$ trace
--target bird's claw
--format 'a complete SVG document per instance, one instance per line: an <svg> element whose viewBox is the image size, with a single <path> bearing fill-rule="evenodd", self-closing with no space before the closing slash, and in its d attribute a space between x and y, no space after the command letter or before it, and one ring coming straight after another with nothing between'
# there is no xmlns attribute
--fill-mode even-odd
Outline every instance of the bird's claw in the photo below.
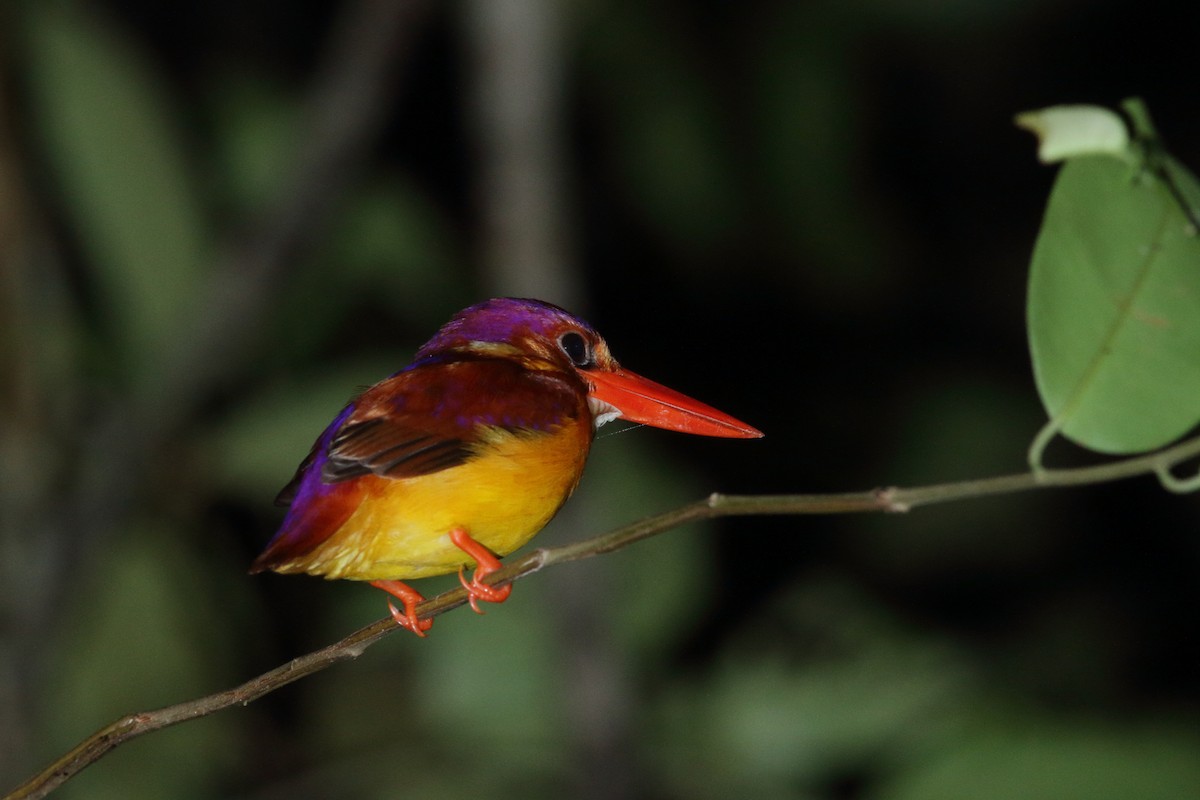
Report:
<svg viewBox="0 0 1200 800"><path fill-rule="evenodd" d="M422 638L426 637L426 633L433 625L433 619L419 619L415 613L415 609L409 608L402 612L389 600L388 607L393 618L398 625Z"/></svg>
<svg viewBox="0 0 1200 800"><path fill-rule="evenodd" d="M479 614L484 614L483 610L478 606L478 601L494 603L504 602L510 596L512 588L511 584L506 584L502 586L493 586L482 582L479 568L469 581L465 574L465 567L461 566L458 574L460 582L468 595L468 601L473 611ZM490 572L483 572L484 576Z"/></svg>
<svg viewBox="0 0 1200 800"><path fill-rule="evenodd" d="M484 614L477 601L496 603L504 602L511 593L512 585L494 586L482 582L482 578L500 569L502 565L498 558L484 546L472 538L464 528L459 527L451 530L448 535L453 544L473 559L476 563L475 573L469 581L465 575L465 566L460 566L459 573L460 582L468 594L468 601L472 609L479 614Z"/></svg>
<svg viewBox="0 0 1200 800"><path fill-rule="evenodd" d="M419 619L416 613L416 606L424 601L424 597L418 592L400 581L388 580L371 581L371 585L386 592L401 601L404 607L402 612L389 600L388 607L393 618L399 626L423 638L433 625L433 619Z"/></svg>

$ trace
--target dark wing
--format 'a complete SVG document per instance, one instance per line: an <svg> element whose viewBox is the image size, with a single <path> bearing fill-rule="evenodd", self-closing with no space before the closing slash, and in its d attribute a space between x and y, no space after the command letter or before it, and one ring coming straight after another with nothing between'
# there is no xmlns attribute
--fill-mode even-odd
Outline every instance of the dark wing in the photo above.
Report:
<svg viewBox="0 0 1200 800"><path fill-rule="evenodd" d="M275 498L275 505L290 506L295 499L308 472L319 468L322 482L333 484L371 473L392 478L411 477L441 470L464 462L471 455L467 442L454 431L447 431L430 412L425 389L406 371L369 388L342 411L332 425L319 437L298 467L296 473Z"/></svg>
<svg viewBox="0 0 1200 800"><path fill-rule="evenodd" d="M370 473L391 478L406 478L435 472L464 463L472 454L467 440L451 432L433 430L429 424L422 429L385 415L355 423L348 422L337 433L331 443L328 457L322 468L322 477L326 482L333 483Z"/></svg>

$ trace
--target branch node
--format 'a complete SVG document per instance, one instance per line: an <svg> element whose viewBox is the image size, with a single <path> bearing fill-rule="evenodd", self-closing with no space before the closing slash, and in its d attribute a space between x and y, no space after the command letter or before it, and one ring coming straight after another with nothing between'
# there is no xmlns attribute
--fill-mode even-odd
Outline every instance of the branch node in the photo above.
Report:
<svg viewBox="0 0 1200 800"><path fill-rule="evenodd" d="M873 496L882 509L888 513L908 513L911 509L911 504L897 500L896 497L899 491L898 487L892 486L890 487L879 487L873 490Z"/></svg>
<svg viewBox="0 0 1200 800"><path fill-rule="evenodd" d="M346 648L344 652L346 653L349 659L357 659L363 654L369 645L369 642L364 642Z"/></svg>
<svg viewBox="0 0 1200 800"><path fill-rule="evenodd" d="M1171 463L1162 463L1155 466L1154 471L1164 489L1177 494L1182 494L1194 492L1200 489L1200 473L1186 478L1182 478L1174 474Z"/></svg>
<svg viewBox="0 0 1200 800"><path fill-rule="evenodd" d="M551 559L551 552L546 548L536 548L525 559L530 563L527 572L531 573L539 571L543 569Z"/></svg>

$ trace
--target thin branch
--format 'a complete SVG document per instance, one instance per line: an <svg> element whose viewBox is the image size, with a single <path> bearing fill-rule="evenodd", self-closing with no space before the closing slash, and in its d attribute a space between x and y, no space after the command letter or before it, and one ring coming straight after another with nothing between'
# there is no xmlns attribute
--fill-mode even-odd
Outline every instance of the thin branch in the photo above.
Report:
<svg viewBox="0 0 1200 800"><path fill-rule="evenodd" d="M837 514L871 512L906 512L919 506L1053 487L1093 485L1148 474L1158 474L1200 455L1200 436L1156 453L1088 467L1049 470L909 488L891 488L851 493L803 495L711 495L707 498L568 546L538 549L513 560L484 579L491 584L511 583L550 566L577 561L620 550L637 542L691 522L724 517L763 515ZM389 616L368 625L336 643L293 660L226 691L150 711L126 715L92 734L1 800L30 800L45 796L111 750L132 738L237 705L245 705L290 683L343 661L355 659L374 643L399 629ZM432 598L416 607L419 619L432 618L467 603L466 592L460 586Z"/></svg>

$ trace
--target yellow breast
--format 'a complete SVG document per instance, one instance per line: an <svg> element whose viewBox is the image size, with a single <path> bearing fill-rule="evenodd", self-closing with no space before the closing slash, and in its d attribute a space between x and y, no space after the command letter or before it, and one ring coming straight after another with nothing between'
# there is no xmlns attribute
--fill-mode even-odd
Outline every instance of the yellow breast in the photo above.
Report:
<svg viewBox="0 0 1200 800"><path fill-rule="evenodd" d="M502 557L522 546L547 524L579 482L590 444L592 431L590 423L581 420L548 432L510 431L494 427L484 431L478 455L460 465L418 477L395 480L369 476L370 490L353 514L334 534L313 550L280 571L302 571L334 578L365 580L404 580L454 572L473 561L449 541L448 532L455 527L465 528L471 537Z"/></svg>

